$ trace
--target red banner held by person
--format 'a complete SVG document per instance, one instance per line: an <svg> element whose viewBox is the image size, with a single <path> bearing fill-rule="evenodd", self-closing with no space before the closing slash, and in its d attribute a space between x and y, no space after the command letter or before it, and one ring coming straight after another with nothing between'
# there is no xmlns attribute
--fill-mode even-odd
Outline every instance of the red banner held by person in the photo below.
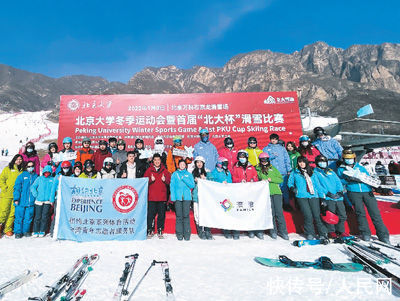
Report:
<svg viewBox="0 0 400 301"><path fill-rule="evenodd" d="M113 137L122 138L126 141L128 150L134 148L134 142L136 138L142 138L146 145L154 146L154 139L158 136L163 136L166 145L172 145L172 138L176 135L183 136L183 145L195 145L199 140L199 130L206 127L210 133L210 140L218 148L223 146L223 139L229 135L234 139L236 149L247 147L247 138L253 136L258 138L260 148L268 144L270 133L277 133L283 141L297 141L302 132L297 96L296 92L251 92L247 93L215 93L193 94L158 94L144 95L140 94L120 95L61 95L59 122L59 144L65 136L73 138L74 148L79 149L83 138L88 137L93 140L93 145L97 145L98 140Z"/></svg>

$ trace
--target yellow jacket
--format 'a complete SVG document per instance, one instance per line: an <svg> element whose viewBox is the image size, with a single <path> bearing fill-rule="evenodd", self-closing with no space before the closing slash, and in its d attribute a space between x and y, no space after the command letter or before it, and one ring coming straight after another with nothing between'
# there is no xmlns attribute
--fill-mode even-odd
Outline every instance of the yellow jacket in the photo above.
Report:
<svg viewBox="0 0 400 301"><path fill-rule="evenodd" d="M256 149L247 147L246 149L245 149L249 156L248 160L250 163L250 164L254 166L254 167L258 165L259 161L259 156L263 151L257 147L255 148Z"/></svg>
<svg viewBox="0 0 400 301"><path fill-rule="evenodd" d="M93 173L95 174L91 177L90 177L83 172L79 175L79 178L87 178L96 179L97 177L97 173Z"/></svg>
<svg viewBox="0 0 400 301"><path fill-rule="evenodd" d="M1 192L0 197L3 198L13 198L13 194L15 182L17 177L23 172L19 171L15 164L14 168L10 170L8 166L4 168L0 175L0 186Z"/></svg>

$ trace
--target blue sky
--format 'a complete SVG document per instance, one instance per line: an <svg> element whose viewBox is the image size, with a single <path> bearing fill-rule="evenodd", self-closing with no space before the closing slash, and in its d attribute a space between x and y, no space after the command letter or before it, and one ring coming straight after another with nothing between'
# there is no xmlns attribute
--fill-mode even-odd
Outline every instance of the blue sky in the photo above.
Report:
<svg viewBox="0 0 400 301"><path fill-rule="evenodd" d="M195 65L205 65L211 67L221 67L236 54L262 49L290 53L316 41L324 41L333 46L346 48L353 44L379 44L385 42L400 43L400 1L298 1L260 0L202 1L72 1L32 1L3 1L0 12L0 63L54 77L76 74L101 76L109 80L127 82L133 74L148 66L158 67L168 65L175 65L181 68L190 68Z"/></svg>

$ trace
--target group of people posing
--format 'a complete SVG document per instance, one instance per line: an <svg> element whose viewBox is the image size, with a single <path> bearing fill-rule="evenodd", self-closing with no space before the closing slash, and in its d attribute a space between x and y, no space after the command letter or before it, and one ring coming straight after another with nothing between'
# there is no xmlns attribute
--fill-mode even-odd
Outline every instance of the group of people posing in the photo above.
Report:
<svg viewBox="0 0 400 301"><path fill-rule="evenodd" d="M298 143L292 141L285 144L276 133L269 135L269 144L260 150L256 137L248 137L248 148L236 150L232 137L224 138L224 147L218 150L210 140L210 134L206 128L199 131L200 140L194 147L193 155L185 153L185 147L180 136L173 137L173 146L166 152L163 137L156 137L152 156L143 158L145 148L143 139L136 139L134 151L126 151L125 140L112 137L107 140L100 140L98 150L91 149L91 140L85 137L82 142L82 148L75 152L72 148L72 139L66 136L63 140L63 148L59 151L56 143L50 143L45 157L40 161L33 142L28 142L20 153L14 156L8 166L4 168L0 176L0 235L12 236L14 233L16 238L33 235L41 238L48 232L52 233L53 221L50 225L50 218L56 204L56 195L60 175L83 178L100 179L125 178L131 179L145 177L149 179L147 229L148 239L155 234L162 239L168 201L173 203L176 216L176 236L178 240L190 240L191 233L190 222L190 213L192 202L198 236L202 239L213 239L211 229L198 225L198 202L202 202L198 196L197 183L200 178L223 183L237 183L266 181L269 185L274 228L268 231L270 236L275 239L279 236L286 240L289 239L283 211L294 211L290 201L294 199L304 218L304 231L307 239L347 236L344 226L346 220L345 199L354 207L362 239L368 241L371 236L364 208L366 206L376 229L377 236L382 241L389 243L389 233L383 222L370 186L345 175L344 171L350 168L357 169L361 172L368 174L367 170L356 162L356 155L349 149L344 151L338 142L327 135L321 126L314 129L315 138L313 142L306 134L300 137ZM240 239L239 231L228 229L222 229L225 238ZM264 230L248 231L248 237L264 239Z"/></svg>

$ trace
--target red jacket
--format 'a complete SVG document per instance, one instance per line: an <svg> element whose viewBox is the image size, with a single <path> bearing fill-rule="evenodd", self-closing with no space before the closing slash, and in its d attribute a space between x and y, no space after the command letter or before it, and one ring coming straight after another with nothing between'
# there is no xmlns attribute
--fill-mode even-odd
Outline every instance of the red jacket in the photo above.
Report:
<svg viewBox="0 0 400 301"><path fill-rule="evenodd" d="M234 149L230 150L229 148L225 147L218 150L218 152L219 156L228 159L228 170L232 173L234 165L236 164L237 160L237 150Z"/></svg>
<svg viewBox="0 0 400 301"><path fill-rule="evenodd" d="M258 181L258 176L255 168L256 167L252 166L249 162L246 168L244 168L236 163L233 168L232 177L232 182L235 183L241 183L243 179L247 181L245 182L251 182L252 179L254 183Z"/></svg>
<svg viewBox="0 0 400 301"><path fill-rule="evenodd" d="M311 167L315 168L316 166L315 162L315 158L319 155L321 155L320 151L315 147L313 146L311 146L312 154L309 154L307 150L303 153L300 154L305 157L306 157L309 162Z"/></svg>
<svg viewBox="0 0 400 301"><path fill-rule="evenodd" d="M171 178L170 174L162 163L158 171L152 163L149 168L148 168L143 176L149 178L148 197L148 201L167 201L167 188L170 183ZM165 181L162 181L162 174L165 178ZM151 180L153 174L155 181Z"/></svg>
<svg viewBox="0 0 400 301"><path fill-rule="evenodd" d="M96 171L100 171L103 167L103 163L104 159L108 157L112 157L112 155L107 149L103 151L99 149L98 148L94 154L93 159L95 165L95 169Z"/></svg>

